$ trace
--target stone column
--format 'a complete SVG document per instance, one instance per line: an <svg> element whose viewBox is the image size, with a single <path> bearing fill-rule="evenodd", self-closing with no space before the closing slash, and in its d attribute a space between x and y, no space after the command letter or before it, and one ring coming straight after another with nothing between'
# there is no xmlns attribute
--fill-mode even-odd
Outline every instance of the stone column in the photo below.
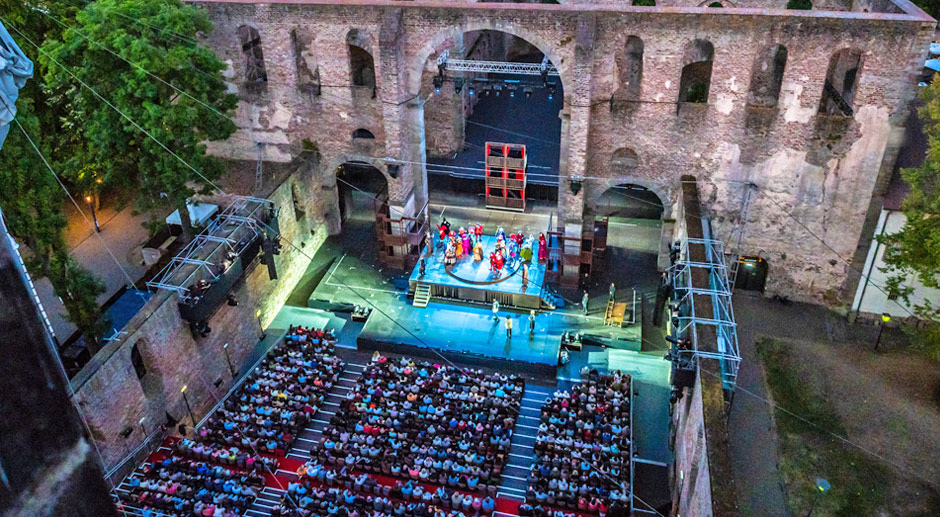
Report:
<svg viewBox="0 0 940 517"><path fill-rule="evenodd" d="M563 228L564 234L570 244L565 247L565 263L563 275L567 283L576 282L579 274L580 256L580 244L582 232L585 190L584 177L589 175L587 169L587 152L590 123L590 112L594 38L596 19L594 13L585 13L579 20L577 29L574 62L568 75L568 82L565 86L565 111L562 115L563 145L558 197L559 229Z"/></svg>

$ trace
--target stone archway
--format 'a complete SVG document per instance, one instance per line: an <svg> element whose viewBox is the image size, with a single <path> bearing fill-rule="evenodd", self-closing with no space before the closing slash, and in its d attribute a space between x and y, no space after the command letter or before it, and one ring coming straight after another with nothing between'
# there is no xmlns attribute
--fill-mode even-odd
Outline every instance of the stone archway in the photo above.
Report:
<svg viewBox="0 0 940 517"><path fill-rule="evenodd" d="M342 182L337 176L337 172L345 163L358 163L370 165L379 171L385 179L389 192L391 192L393 179L389 176L387 161L368 156L353 154L343 154L331 159L322 161L328 165L324 172L324 182L321 188L324 194L323 203L328 209L325 215L325 220L329 235L335 235L341 233L343 228L341 207L343 202L341 198L346 187L341 187Z"/></svg>
<svg viewBox="0 0 940 517"><path fill-rule="evenodd" d="M570 65L573 60L570 49L543 35L538 29L534 30L494 20L483 19L458 22L453 27L443 27L432 36L407 54L403 84L407 97L420 99L420 105L415 114L420 130L411 134L412 148L419 148L421 157L427 157L429 149L434 149L434 143L427 140L433 125L426 117L425 109L434 109L433 103L426 103L436 93L432 88L430 75L436 72L436 59L445 50L461 49L462 40L467 34L487 32L511 36L523 41L547 58L560 74L549 78L550 83L554 83L549 90L555 97L556 102L569 99L565 87L572 83ZM556 124L552 140L560 133L555 153L543 153L539 156L548 156L544 165L551 165L552 174L565 175L567 162L566 155L569 126L567 122L569 107L563 103L551 108L551 117ZM445 123L436 122L444 128L460 127L459 136L441 138L448 145L455 145L454 141L459 139L455 149L465 148L466 125L464 108L461 102L459 115L445 115ZM489 141L528 143L515 128L517 141L503 133L501 137L483 139ZM426 168L415 175L416 186L423 185L425 195L429 182ZM477 134L474 147L482 149L482 141ZM457 93L456 89L445 91L445 95ZM543 192L539 195L554 197L554 193L548 194ZM530 76L535 81L541 81L537 76ZM451 105L447 103L446 108L451 109ZM448 74L450 78L459 77ZM519 94L523 93L520 85Z"/></svg>

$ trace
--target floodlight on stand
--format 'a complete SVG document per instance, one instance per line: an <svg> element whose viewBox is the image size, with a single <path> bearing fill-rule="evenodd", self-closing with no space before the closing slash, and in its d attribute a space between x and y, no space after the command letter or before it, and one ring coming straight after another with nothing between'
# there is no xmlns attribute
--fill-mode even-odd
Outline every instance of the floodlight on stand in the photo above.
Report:
<svg viewBox="0 0 940 517"><path fill-rule="evenodd" d="M526 98L531 98L532 95L534 91L532 87L528 86L524 86L524 93Z"/></svg>
<svg viewBox="0 0 940 517"><path fill-rule="evenodd" d="M473 96L475 92L474 86L471 84L469 85L468 86L468 94L471 96Z"/></svg>
<svg viewBox="0 0 940 517"><path fill-rule="evenodd" d="M443 77L442 75L438 75L433 78L433 84L435 91L435 93L441 93L441 88L443 84Z"/></svg>
<svg viewBox="0 0 940 517"><path fill-rule="evenodd" d="M502 89L502 85L498 84L494 84L493 87L494 92L495 90L495 95L498 96L500 95Z"/></svg>

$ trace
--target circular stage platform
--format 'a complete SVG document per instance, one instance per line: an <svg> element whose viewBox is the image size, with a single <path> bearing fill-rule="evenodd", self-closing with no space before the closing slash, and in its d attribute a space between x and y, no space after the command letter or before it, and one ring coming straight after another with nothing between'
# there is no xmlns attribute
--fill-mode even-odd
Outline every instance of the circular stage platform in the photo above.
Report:
<svg viewBox="0 0 940 517"><path fill-rule="evenodd" d="M486 261L475 262L471 257L466 257L453 266L444 267L447 274L456 279L469 284L480 285L491 285L500 283L509 279L521 269L521 263L514 269L506 267L497 272L499 276L493 277L485 280L478 280L478 269L485 265Z"/></svg>

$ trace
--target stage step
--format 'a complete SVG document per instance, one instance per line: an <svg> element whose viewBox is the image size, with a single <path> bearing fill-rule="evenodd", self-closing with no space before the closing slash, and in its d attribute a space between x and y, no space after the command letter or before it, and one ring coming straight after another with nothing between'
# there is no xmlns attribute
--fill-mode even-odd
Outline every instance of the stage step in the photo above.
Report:
<svg viewBox="0 0 940 517"><path fill-rule="evenodd" d="M423 283L418 283L415 292L413 302L413 307L426 308L431 300L431 285Z"/></svg>

